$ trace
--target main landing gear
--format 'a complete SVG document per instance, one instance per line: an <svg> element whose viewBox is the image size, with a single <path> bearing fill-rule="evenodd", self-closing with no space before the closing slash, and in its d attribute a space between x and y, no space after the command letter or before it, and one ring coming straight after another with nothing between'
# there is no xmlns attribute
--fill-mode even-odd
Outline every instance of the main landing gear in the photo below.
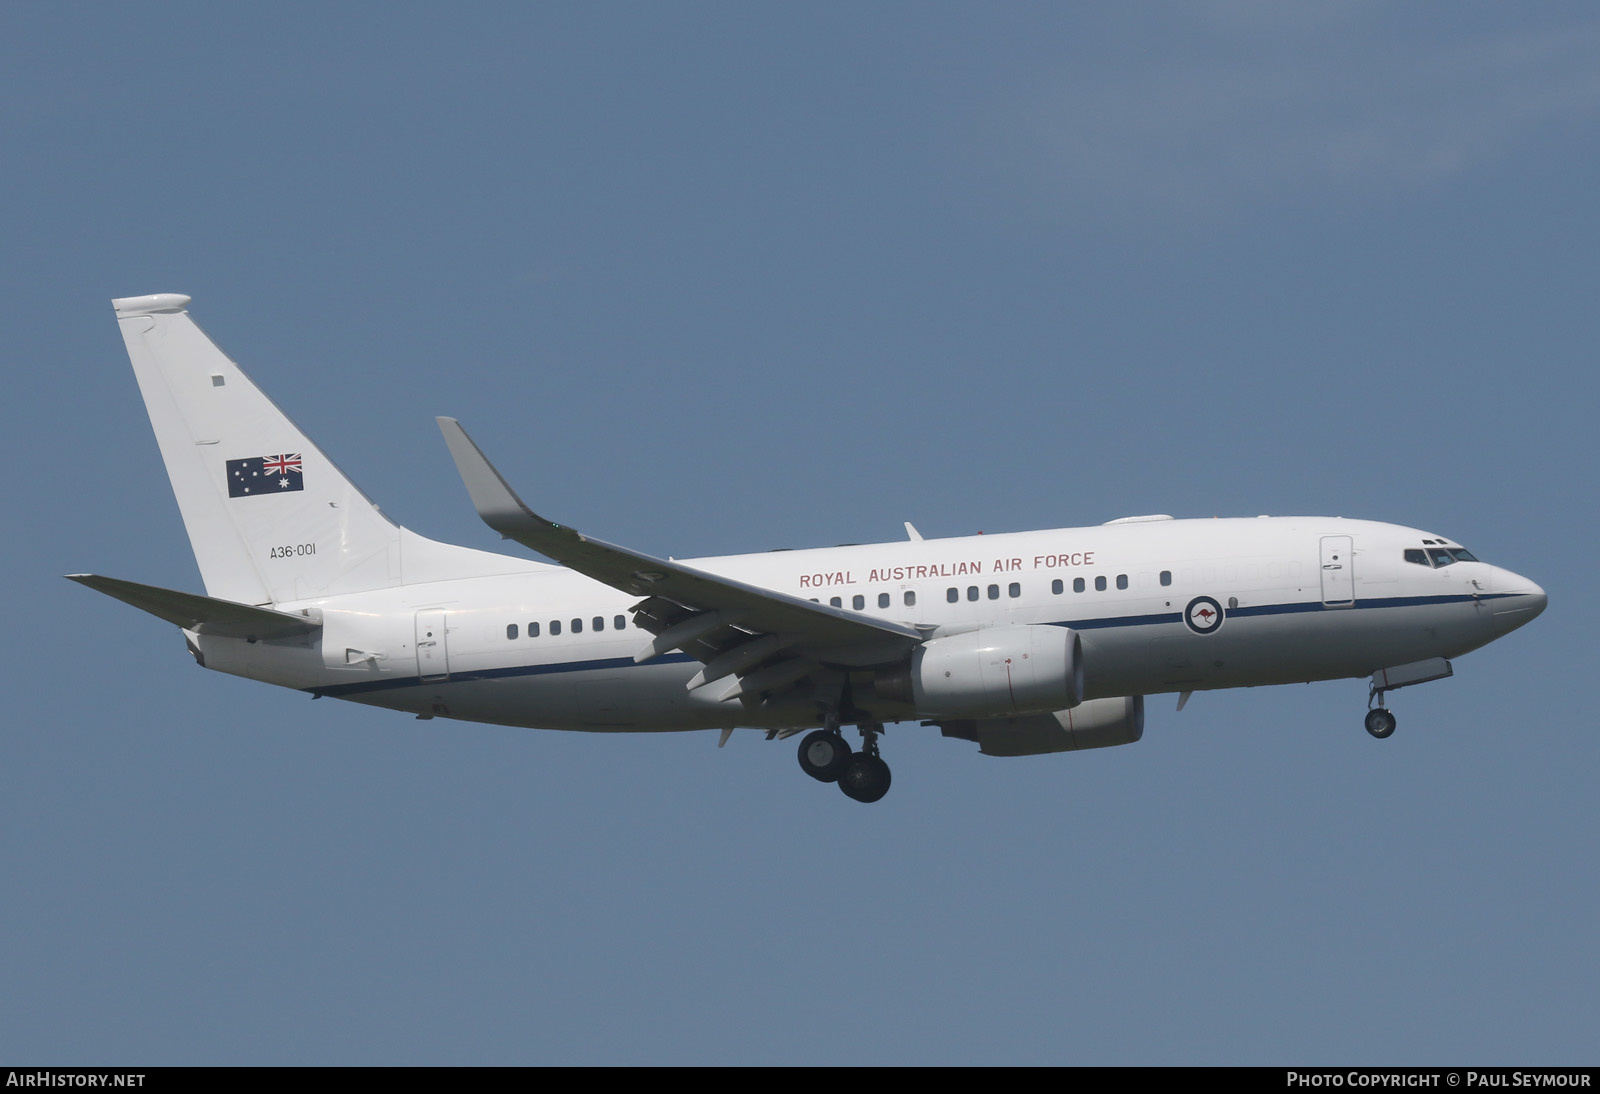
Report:
<svg viewBox="0 0 1600 1094"><path fill-rule="evenodd" d="M849 744L837 730L815 730L806 736L800 744L798 757L801 768L808 776L823 782L837 782L842 772L855 756Z"/></svg>
<svg viewBox="0 0 1600 1094"><path fill-rule="evenodd" d="M808 734L799 745L798 757L801 768L809 776L823 782L836 782L846 796L864 803L877 802L889 791L891 774L887 763L880 757L876 739L882 731L882 725L870 723L858 726L863 740L860 752L853 751L834 720L830 718L827 727Z"/></svg>

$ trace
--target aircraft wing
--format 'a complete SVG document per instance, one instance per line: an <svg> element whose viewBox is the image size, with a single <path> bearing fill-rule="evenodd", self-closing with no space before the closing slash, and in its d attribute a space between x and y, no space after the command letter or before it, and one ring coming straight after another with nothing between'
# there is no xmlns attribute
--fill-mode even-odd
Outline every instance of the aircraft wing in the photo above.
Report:
<svg viewBox="0 0 1600 1094"><path fill-rule="evenodd" d="M866 616L751 585L598 540L537 515L525 505L455 419L436 419L480 517L500 534L612 588L648 598L634 609L636 620L658 638L635 659L642 661L671 649L683 649L708 665L691 687L735 674L791 683L804 667L794 661L866 664L896 659L924 639L916 627Z"/></svg>

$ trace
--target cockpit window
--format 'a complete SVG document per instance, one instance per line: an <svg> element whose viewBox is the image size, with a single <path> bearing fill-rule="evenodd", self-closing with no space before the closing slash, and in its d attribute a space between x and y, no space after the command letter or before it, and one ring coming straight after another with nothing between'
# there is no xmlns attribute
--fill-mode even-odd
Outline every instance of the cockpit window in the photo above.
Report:
<svg viewBox="0 0 1600 1094"><path fill-rule="evenodd" d="M1405 549L1404 558L1406 562L1437 568L1447 566L1457 562L1476 562L1480 561L1467 550L1460 548L1429 547L1425 549Z"/></svg>

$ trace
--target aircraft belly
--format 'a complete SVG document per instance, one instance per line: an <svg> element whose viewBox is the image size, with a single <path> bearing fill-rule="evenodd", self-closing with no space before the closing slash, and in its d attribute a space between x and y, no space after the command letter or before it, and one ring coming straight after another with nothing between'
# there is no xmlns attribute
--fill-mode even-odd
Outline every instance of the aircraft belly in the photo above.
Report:
<svg viewBox="0 0 1600 1094"><path fill-rule="evenodd" d="M493 675L458 674L444 680L420 681L413 677L402 685L369 692L343 693L340 697L420 714L528 728L579 731L651 732L715 728L731 723L750 724L736 703L730 711L696 703L683 684L693 670L681 663L586 669L560 665L532 666L528 672Z"/></svg>
<svg viewBox="0 0 1600 1094"><path fill-rule="evenodd" d="M1383 667L1439 656L1458 656L1493 639L1493 612L1484 603L1456 602L1337 608L1308 607L1304 610L1235 611L1211 634L1195 634L1181 622L1084 631L1085 698L1291 683L1365 676Z"/></svg>

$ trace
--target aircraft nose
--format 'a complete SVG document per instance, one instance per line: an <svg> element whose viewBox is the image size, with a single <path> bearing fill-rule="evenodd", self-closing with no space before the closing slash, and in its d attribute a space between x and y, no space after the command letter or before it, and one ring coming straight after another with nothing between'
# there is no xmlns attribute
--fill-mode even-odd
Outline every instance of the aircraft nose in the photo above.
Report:
<svg viewBox="0 0 1600 1094"><path fill-rule="evenodd" d="M1547 594L1543 588L1529 581L1527 590L1519 594L1527 605L1526 609L1529 620L1544 612L1548 602Z"/></svg>
<svg viewBox="0 0 1600 1094"><path fill-rule="evenodd" d="M1508 571L1501 571L1495 586L1501 595L1495 598L1494 621L1495 630L1500 634L1505 634L1529 622L1543 612L1548 602L1547 593L1534 582Z"/></svg>

